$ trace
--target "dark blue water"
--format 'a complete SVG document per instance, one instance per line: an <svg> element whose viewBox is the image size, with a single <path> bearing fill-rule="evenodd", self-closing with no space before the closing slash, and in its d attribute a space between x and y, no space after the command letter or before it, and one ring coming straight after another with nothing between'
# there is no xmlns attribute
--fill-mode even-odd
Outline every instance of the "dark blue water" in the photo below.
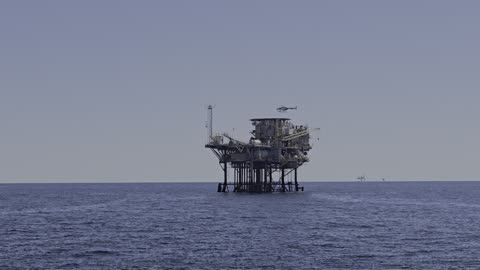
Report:
<svg viewBox="0 0 480 270"><path fill-rule="evenodd" d="M216 194L216 184L28 184L0 185L0 269L242 269L480 269L480 182L418 182L414 183L372 182L352 183L306 183L306 192L293 194Z"/></svg>

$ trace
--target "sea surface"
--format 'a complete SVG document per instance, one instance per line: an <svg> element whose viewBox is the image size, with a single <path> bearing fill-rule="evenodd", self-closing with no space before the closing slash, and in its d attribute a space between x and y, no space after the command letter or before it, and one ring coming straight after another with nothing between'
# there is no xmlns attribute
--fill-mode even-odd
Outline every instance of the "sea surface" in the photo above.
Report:
<svg viewBox="0 0 480 270"><path fill-rule="evenodd" d="M0 269L424 269L480 269L480 182L453 182L392 182L304 183L305 192L285 194L225 194L216 192L216 183L182 184L148 183L114 184L0 184Z"/></svg>

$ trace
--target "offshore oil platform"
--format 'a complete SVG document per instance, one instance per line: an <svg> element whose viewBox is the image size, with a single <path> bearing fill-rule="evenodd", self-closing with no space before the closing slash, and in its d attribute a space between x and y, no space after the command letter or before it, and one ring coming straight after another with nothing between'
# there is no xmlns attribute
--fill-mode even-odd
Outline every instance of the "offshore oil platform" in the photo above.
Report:
<svg viewBox="0 0 480 270"><path fill-rule="evenodd" d="M223 182L218 184L217 192L242 192L257 193L303 191L303 187L299 185L297 169L310 160L307 155L312 148L310 144L310 133L316 129L310 129L305 125L293 125L288 118L256 118L250 120L255 129L251 132L252 136L248 142L243 142L234 138L227 133L213 134L213 108L210 104L207 116L208 142L205 147L211 149L218 159L224 175ZM228 167L233 168L233 182L228 181ZM283 106L276 110L282 112L291 109L297 109Z"/></svg>

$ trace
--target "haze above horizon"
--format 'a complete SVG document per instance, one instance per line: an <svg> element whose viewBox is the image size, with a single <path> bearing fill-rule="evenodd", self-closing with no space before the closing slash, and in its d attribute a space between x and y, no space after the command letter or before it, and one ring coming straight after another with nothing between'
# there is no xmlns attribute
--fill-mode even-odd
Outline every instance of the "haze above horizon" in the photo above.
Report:
<svg viewBox="0 0 480 270"><path fill-rule="evenodd" d="M480 57L479 2L473 1L259 1L67 1L10 1L0 3L0 124L0 183L15 182L206 181L218 181L222 176L215 156L204 147L206 140L206 105L214 103L214 131L226 131L243 140L248 140L251 118L279 116L291 118L294 122L322 128L310 154L311 162L302 167L300 181L345 181L366 173L368 179L407 180L479 180L480 127L477 119L480 114ZM298 110L280 113L275 110L279 105L298 106Z"/></svg>

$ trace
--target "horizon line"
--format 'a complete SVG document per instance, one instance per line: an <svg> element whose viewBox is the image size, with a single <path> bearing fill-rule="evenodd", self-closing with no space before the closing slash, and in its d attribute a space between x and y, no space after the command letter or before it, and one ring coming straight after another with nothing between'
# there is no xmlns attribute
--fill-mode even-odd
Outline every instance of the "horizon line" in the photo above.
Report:
<svg viewBox="0 0 480 270"><path fill-rule="evenodd" d="M34 182L30 181L10 182L0 182L0 185L5 184L193 184L220 183L217 181L153 181L155 180L150 181L146 180L134 181L129 180L129 181L114 180L110 181L98 181L94 180L88 181L44 181ZM376 183L383 183L388 182L392 183L411 182L480 182L480 179L471 179L453 180L425 179L423 180L369 180L365 181L353 180L326 180L306 181L302 181L299 183L369 183L367 182Z"/></svg>

